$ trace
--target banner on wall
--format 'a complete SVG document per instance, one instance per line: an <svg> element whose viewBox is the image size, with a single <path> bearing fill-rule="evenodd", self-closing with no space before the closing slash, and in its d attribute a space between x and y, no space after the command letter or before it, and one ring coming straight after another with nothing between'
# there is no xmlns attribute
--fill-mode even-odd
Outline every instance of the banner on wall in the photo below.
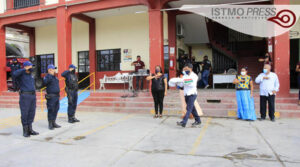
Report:
<svg viewBox="0 0 300 167"><path fill-rule="evenodd" d="M126 62L132 62L132 50L130 49L124 49L123 52L124 57L123 55L123 61Z"/></svg>

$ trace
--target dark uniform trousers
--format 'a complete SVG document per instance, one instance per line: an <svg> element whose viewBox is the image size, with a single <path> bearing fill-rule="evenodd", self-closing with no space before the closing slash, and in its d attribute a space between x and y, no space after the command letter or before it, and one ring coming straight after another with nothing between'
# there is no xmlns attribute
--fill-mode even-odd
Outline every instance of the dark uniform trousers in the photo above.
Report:
<svg viewBox="0 0 300 167"><path fill-rule="evenodd" d="M21 111L21 119L22 123L24 126L28 126L32 124L34 120L36 108L36 95L34 94L20 94L20 98L19 103Z"/></svg>
<svg viewBox="0 0 300 167"><path fill-rule="evenodd" d="M183 122L181 123L186 124L191 113L192 113L193 117L194 117L196 122L201 122L200 117L198 114L194 105L196 98L197 100L197 95L192 95L188 96L185 96L185 100L187 105L187 110L186 114L183 119Z"/></svg>
<svg viewBox="0 0 300 167"><path fill-rule="evenodd" d="M57 95L58 96L53 96L48 99L47 100L48 117L48 120L51 121L55 121L57 117L57 114L59 110L60 106L59 100L59 96Z"/></svg>
<svg viewBox="0 0 300 167"><path fill-rule="evenodd" d="M269 115L270 119L274 119L275 117L275 95L270 95L268 96L260 96L260 108L261 118L265 119L266 117L266 111L267 107L266 106L268 101L269 113Z"/></svg>
<svg viewBox="0 0 300 167"><path fill-rule="evenodd" d="M68 115L69 117L73 117L75 116L75 112L77 107L78 93L76 89L75 90L73 89L69 89L65 92L67 92L68 102Z"/></svg>

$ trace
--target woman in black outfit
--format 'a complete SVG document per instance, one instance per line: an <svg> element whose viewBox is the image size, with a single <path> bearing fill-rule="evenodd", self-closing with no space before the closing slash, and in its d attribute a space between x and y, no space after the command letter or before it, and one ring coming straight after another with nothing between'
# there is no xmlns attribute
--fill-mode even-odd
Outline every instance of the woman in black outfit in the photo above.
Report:
<svg viewBox="0 0 300 167"><path fill-rule="evenodd" d="M155 74L151 74L153 75L147 77L146 79L148 80L152 80L152 88L151 88L155 106L155 114L154 118L158 118L159 117L162 118L163 106L163 100L165 95L166 97L167 93L167 80L164 76L162 72L162 68L160 66L156 66L155 69ZM160 115L158 116L158 107L159 109Z"/></svg>

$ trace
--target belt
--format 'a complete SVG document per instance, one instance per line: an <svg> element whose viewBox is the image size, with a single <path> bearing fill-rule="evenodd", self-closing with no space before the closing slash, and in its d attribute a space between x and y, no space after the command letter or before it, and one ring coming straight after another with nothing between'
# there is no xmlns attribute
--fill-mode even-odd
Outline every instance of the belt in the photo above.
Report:
<svg viewBox="0 0 300 167"><path fill-rule="evenodd" d="M18 93L23 94L35 95L37 93L34 91L21 91Z"/></svg>
<svg viewBox="0 0 300 167"><path fill-rule="evenodd" d="M187 96L191 96L196 95L198 94L192 94L188 95L184 95Z"/></svg>

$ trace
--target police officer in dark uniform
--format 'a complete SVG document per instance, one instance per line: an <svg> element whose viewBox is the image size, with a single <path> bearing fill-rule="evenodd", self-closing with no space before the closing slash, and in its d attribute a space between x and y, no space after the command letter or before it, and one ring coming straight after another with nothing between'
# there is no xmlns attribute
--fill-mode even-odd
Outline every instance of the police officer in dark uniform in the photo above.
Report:
<svg viewBox="0 0 300 167"><path fill-rule="evenodd" d="M30 61L26 61L23 65L25 69L20 69L16 71L12 74L14 78L19 80L20 88L20 97L19 102L21 113L21 119L23 127L23 135L24 137L28 137L31 135L36 135L40 134L32 129L32 124L34 120L36 109L36 100L35 85L35 81L32 75L31 76L32 70L32 65L33 65Z"/></svg>
<svg viewBox="0 0 300 167"><path fill-rule="evenodd" d="M68 122L71 123L80 122L79 120L75 118L75 113L77 105L78 93L78 80L76 75L75 72L76 67L72 64L69 66L69 70L64 71L61 75L65 78L66 87L65 89L67 94L68 100Z"/></svg>
<svg viewBox="0 0 300 167"><path fill-rule="evenodd" d="M60 95L59 81L55 75L55 71L56 67L54 65L50 64L47 69L48 69L48 74L44 77L43 81L45 86L46 86L46 90L47 94L45 95L47 100L48 118L49 126L48 126L50 130L53 130L54 128L58 128L62 127L55 123L57 122L56 121L57 115L60 105L59 101Z"/></svg>
<svg viewBox="0 0 300 167"><path fill-rule="evenodd" d="M18 89L18 84L15 78L14 76L13 78L13 73L17 70L21 69L21 65L20 64L16 58L15 57L12 61L7 63L7 67L10 67L11 71L12 80L13 86L13 91L17 91Z"/></svg>

